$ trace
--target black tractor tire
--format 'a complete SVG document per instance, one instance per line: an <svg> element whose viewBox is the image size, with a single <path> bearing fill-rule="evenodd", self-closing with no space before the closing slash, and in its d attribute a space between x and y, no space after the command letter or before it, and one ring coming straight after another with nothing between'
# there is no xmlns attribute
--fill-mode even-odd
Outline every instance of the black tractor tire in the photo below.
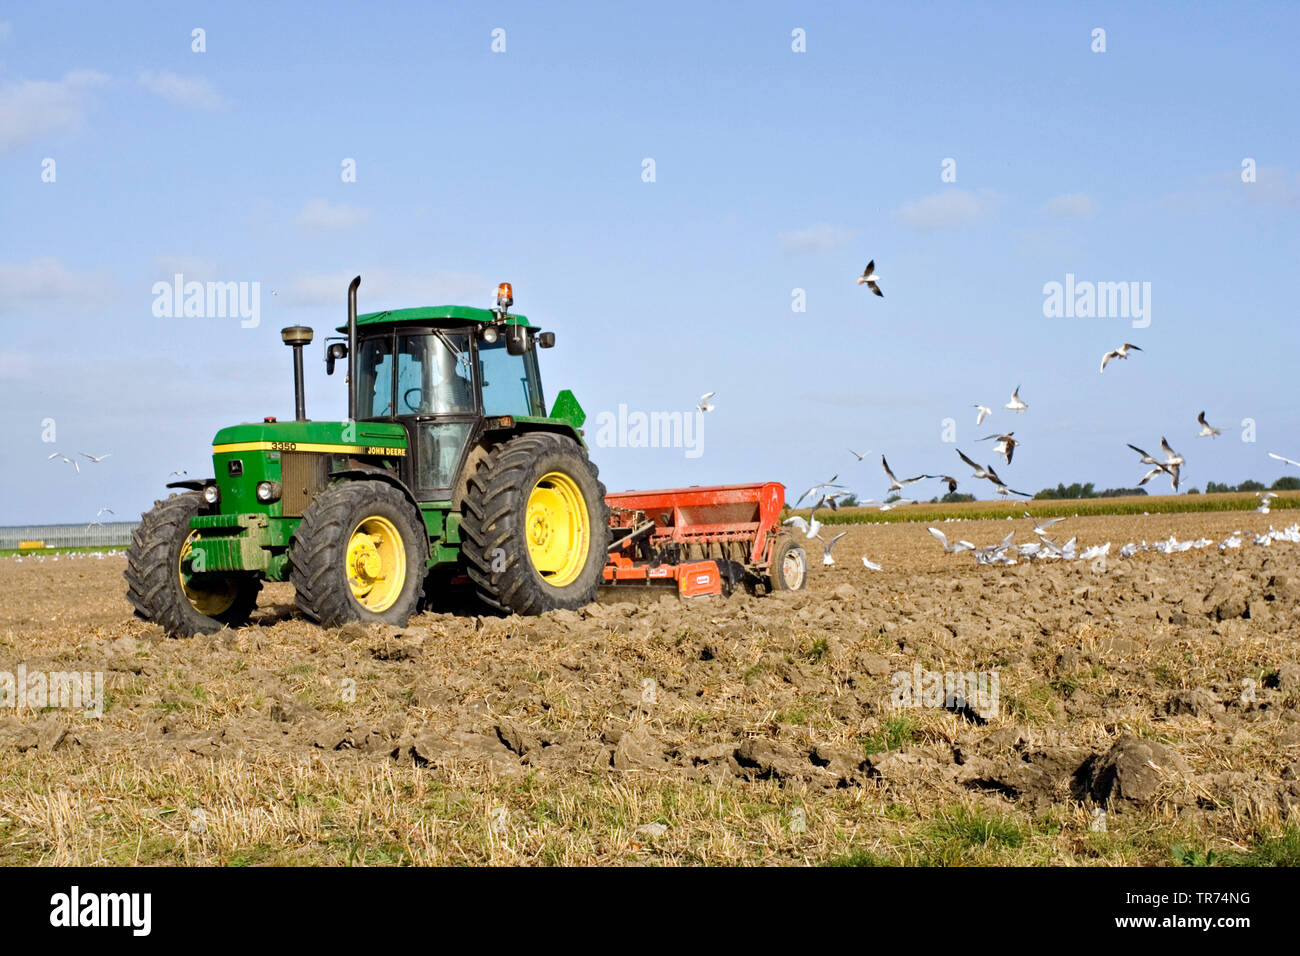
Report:
<svg viewBox="0 0 1300 956"><path fill-rule="evenodd" d="M180 573L181 555L191 531L189 521L203 509L204 503L198 491L187 491L155 502L154 507L143 515L127 553L127 568L124 575L128 585L127 597L137 617L159 624L170 637L186 637L244 624L255 609L262 582L255 572L214 572L192 576L188 595Z"/></svg>
<svg viewBox="0 0 1300 956"><path fill-rule="evenodd" d="M419 609L426 570L428 535L418 509L395 486L376 480L344 480L327 487L306 508L290 545L290 580L295 588L295 604L305 616L324 627L337 627L352 621L404 625ZM355 535L372 532L385 539L396 535L393 541L375 543L382 576L372 580L349 574L348 554ZM400 582L390 585L393 594L374 591L395 572L400 573ZM359 597L354 591L353 582L369 589Z"/></svg>
<svg viewBox="0 0 1300 956"><path fill-rule="evenodd" d="M794 539L787 535L782 535L773 545L773 550L768 577L768 592L792 590L801 590L807 585L808 567L806 552Z"/></svg>
<svg viewBox="0 0 1300 956"><path fill-rule="evenodd" d="M521 434L492 449L467 480L460 527L465 568L482 602L499 611L530 615L557 609L576 609L592 602L602 581L609 538L609 513L604 499L605 489L584 448L574 439L545 431ZM526 524L532 492L557 487L555 479L542 480L557 473L581 494L582 507L573 509L573 516L586 511L576 530L577 543L562 552L573 566L551 571L538 570L531 555Z"/></svg>

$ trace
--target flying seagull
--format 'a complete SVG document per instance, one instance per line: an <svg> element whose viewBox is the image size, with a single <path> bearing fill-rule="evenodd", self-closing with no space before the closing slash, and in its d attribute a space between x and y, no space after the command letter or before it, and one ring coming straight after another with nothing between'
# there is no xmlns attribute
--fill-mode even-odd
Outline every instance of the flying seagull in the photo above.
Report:
<svg viewBox="0 0 1300 956"><path fill-rule="evenodd" d="M979 404L975 404L971 407L977 408L977 415L976 426L980 425L985 418L993 412L990 407Z"/></svg>
<svg viewBox="0 0 1300 956"><path fill-rule="evenodd" d="M712 391L703 394L697 407L700 411L705 413L713 411L716 407L708 401L717 393Z"/></svg>
<svg viewBox="0 0 1300 956"><path fill-rule="evenodd" d="M1273 458L1294 466L1300 467L1300 462L1289 459L1271 452L1267 454Z"/></svg>
<svg viewBox="0 0 1300 956"><path fill-rule="evenodd" d="M1202 426L1196 437L1216 437L1221 434L1221 429L1214 428L1206 421L1204 409L1199 414L1197 418L1198 423Z"/></svg>
<svg viewBox="0 0 1300 956"><path fill-rule="evenodd" d="M77 474L80 471L78 463L73 459L66 456L60 453L56 453L58 457L62 459L62 461L73 464ZM51 460L56 456L50 456L47 460Z"/></svg>
<svg viewBox="0 0 1300 956"><path fill-rule="evenodd" d="M1126 343L1119 348L1108 352L1104 354L1101 364L1101 371L1103 372L1108 363L1113 359L1127 359L1129 350L1141 351L1141 347L1128 343Z"/></svg>
<svg viewBox="0 0 1300 956"><path fill-rule="evenodd" d="M973 469L975 478L983 479L989 477L988 473L984 468L962 453L959 448L955 450L962 460Z"/></svg>
<svg viewBox="0 0 1300 956"><path fill-rule="evenodd" d="M97 463L101 462L108 457L110 457L111 453L107 453L98 457L90 455L84 452L80 452L81 455L91 460L92 462Z"/></svg>
<svg viewBox="0 0 1300 956"><path fill-rule="evenodd" d="M848 532L844 530L824 543L823 565L833 565L835 561L832 555L832 550L836 542Z"/></svg>
<svg viewBox="0 0 1300 956"><path fill-rule="evenodd" d="M883 293L880 289L877 283L879 277L875 273L874 258L866 266L863 273L857 280L857 284L861 285L865 283L868 287L876 296L883 297Z"/></svg>
<svg viewBox="0 0 1300 956"><path fill-rule="evenodd" d="M924 477L931 479L936 479L945 484L948 488L949 493L955 493L958 485L958 480L950 476L942 475L927 475Z"/></svg>
<svg viewBox="0 0 1300 956"><path fill-rule="evenodd" d="M803 493L796 502L795 507L797 508L807 498L822 489L831 488L840 488L844 487L835 484L838 474L832 476L828 481L816 484Z"/></svg>
<svg viewBox="0 0 1300 956"><path fill-rule="evenodd" d="M870 450L866 453L859 453L855 450L850 448L850 452L856 457L858 461L864 460L866 454L870 452Z"/></svg>
<svg viewBox="0 0 1300 956"><path fill-rule="evenodd" d="M1014 431L999 435L992 435L979 439L980 441L996 439L998 443L995 447L995 451L999 454L1003 455L1007 463L1011 464L1014 449L1018 443L1013 437Z"/></svg>
<svg viewBox="0 0 1300 956"><path fill-rule="evenodd" d="M1011 494L1019 495L1028 498L1032 497L1032 495L1009 488L1000 478L991 466L985 466L985 471L988 473L984 476L993 483L997 489L999 494L1005 496Z"/></svg>
<svg viewBox="0 0 1300 956"><path fill-rule="evenodd" d="M1166 455L1165 465L1178 466L1185 464L1184 458L1175 452L1169 445L1166 439L1162 435L1161 446Z"/></svg>
<svg viewBox="0 0 1300 956"><path fill-rule="evenodd" d="M97 518L105 514L116 514L111 508L103 507L97 512L96 516Z"/></svg>
<svg viewBox="0 0 1300 956"><path fill-rule="evenodd" d="M1053 518L1046 521L1040 522L1036 519L1028 512L1024 512L1024 517L1029 518L1034 525L1033 532L1041 537L1043 536L1045 531L1064 520L1064 517Z"/></svg>
<svg viewBox="0 0 1300 956"><path fill-rule="evenodd" d="M1018 394L1019 384L1014 391L1009 402L1003 406L1008 409L1019 412L1025 411L1029 406L1021 400Z"/></svg>
<svg viewBox="0 0 1300 956"><path fill-rule="evenodd" d="M922 475L900 481L894 474L888 465L885 456L882 454L882 466L890 481L889 491L901 491L904 486L922 480L928 476Z"/></svg>
<svg viewBox="0 0 1300 956"><path fill-rule="evenodd" d="M186 470L182 470L180 471L174 471L170 473L169 477L172 476L182 477L188 474Z"/></svg>

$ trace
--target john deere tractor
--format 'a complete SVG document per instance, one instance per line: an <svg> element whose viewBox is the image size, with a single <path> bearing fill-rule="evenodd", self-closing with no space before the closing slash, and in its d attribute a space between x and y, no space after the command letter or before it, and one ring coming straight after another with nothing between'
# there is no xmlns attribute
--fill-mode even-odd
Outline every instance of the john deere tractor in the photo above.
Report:
<svg viewBox="0 0 1300 956"><path fill-rule="evenodd" d="M294 350L295 421L266 420L224 428L213 439L213 478L172 483L175 492L144 515L128 553L128 596L138 615L179 636L239 625L250 616L264 581L292 581L301 613L325 627L352 621L404 624L425 597L459 580L493 609L524 614L581 606L593 600L601 579L610 534L605 492L582 438L583 411L570 391L561 391L546 412L536 349L553 347L555 338L508 309L514 303L510 284L499 286L495 309L443 306L357 314L358 276L348 288L348 322L324 341L327 372L346 360L349 420L316 423L305 416L302 351L314 338L310 327L284 328L282 340Z"/></svg>

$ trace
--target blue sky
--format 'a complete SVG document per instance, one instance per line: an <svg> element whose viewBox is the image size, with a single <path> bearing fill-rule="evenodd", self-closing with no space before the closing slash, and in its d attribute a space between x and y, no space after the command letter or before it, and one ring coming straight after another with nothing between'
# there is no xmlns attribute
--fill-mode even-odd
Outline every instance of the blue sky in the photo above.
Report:
<svg viewBox="0 0 1300 956"><path fill-rule="evenodd" d="M776 479L801 488L836 471L865 496L883 496L882 451L898 473L949 472L987 498L941 437L944 418L956 419L958 448L991 462L987 433L1011 427L1024 442L1001 476L1028 492L1062 480L1131 487L1144 472L1125 442L1153 449L1163 434L1187 459L1185 485L1282 475L1267 451L1300 458L1294 277L1300 250L1300 170L1294 112L1300 9L1288 4L850 4L515 4L129 4L108 8L55 3L0 7L0 524L90 520L101 506L127 517L148 507L173 470L210 474L210 438L223 424L292 414L291 361L277 330L301 322L322 331L341 322L347 278L362 273L362 310L454 302L488 306L496 282L513 281L517 309L558 334L558 347L541 355L549 397L568 386L588 410L690 410L704 391L717 391L698 459L679 449L593 448L610 489ZM260 325L244 329L237 318L155 318L152 285L179 270L187 279L261 283ZM1044 318L1043 286L1070 273L1082 280L1151 283L1151 326L1136 330L1125 318ZM342 417L345 397L313 348L308 361L307 411L315 419ZM1128 340L1144 351L1097 374L1101 353ZM874 256L886 298L873 297L853 279ZM47 455L112 454L79 472ZM1030 410L1019 416L1000 408L1018 383ZM1201 408L1223 437L1193 438ZM995 416L976 429L974 402L994 406ZM193 28L206 30L206 53L191 51ZM356 160L356 183L340 180L343 159ZM956 160L956 182L940 181L945 158ZM1094 28L1106 30L1106 52L1092 52ZM791 311L793 289L805 290L806 312ZM805 31L807 52L792 51L792 30ZM1246 157L1256 161L1256 182L1241 182ZM1254 420L1257 441L1242 442L1242 420ZM491 51L495 28L505 30L506 52ZM55 420L56 442L42 442L44 419ZM642 181L643 159L655 160L655 182ZM56 181L42 182L44 159L55 160Z"/></svg>

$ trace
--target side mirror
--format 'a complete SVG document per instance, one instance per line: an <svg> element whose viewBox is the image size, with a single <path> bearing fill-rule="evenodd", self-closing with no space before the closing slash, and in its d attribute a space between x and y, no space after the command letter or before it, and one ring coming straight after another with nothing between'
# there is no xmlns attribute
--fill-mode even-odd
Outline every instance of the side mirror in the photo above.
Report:
<svg viewBox="0 0 1300 956"><path fill-rule="evenodd" d="M555 343L555 332L542 332L537 337L537 343L539 347L546 349L554 347Z"/></svg>
<svg viewBox="0 0 1300 956"><path fill-rule="evenodd" d="M505 338L508 355L517 356L525 354L529 347L529 331L526 326L514 325L507 325L505 329Z"/></svg>
<svg viewBox="0 0 1300 956"><path fill-rule="evenodd" d="M346 344L342 342L327 343L326 352L326 358L327 374L331 375L334 374L335 362L346 358L348 354L348 349Z"/></svg>

